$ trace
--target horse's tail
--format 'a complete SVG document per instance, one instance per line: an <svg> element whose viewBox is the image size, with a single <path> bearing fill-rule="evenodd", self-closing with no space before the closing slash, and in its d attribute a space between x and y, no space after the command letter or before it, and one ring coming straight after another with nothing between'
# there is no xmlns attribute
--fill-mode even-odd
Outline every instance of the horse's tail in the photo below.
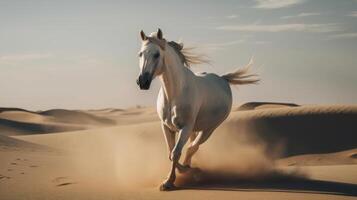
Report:
<svg viewBox="0 0 357 200"><path fill-rule="evenodd" d="M221 75L221 77L231 84L236 85L255 84L257 84L260 80L257 74L252 74L249 72L252 65L253 64L252 59L250 61L244 68L238 69L230 73L227 73L223 75Z"/></svg>

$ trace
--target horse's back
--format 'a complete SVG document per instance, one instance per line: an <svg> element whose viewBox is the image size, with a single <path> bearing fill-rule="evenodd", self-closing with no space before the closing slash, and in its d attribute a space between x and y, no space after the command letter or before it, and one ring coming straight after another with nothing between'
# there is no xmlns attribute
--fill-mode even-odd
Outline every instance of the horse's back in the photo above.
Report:
<svg viewBox="0 0 357 200"><path fill-rule="evenodd" d="M213 73L202 73L197 75L199 88L202 92L206 92L205 96L213 101L218 99L222 102L222 98L224 98L223 100L227 100L229 104L230 99L231 101L232 96L231 89L229 83L224 79L218 75ZM223 97L221 98L218 97Z"/></svg>

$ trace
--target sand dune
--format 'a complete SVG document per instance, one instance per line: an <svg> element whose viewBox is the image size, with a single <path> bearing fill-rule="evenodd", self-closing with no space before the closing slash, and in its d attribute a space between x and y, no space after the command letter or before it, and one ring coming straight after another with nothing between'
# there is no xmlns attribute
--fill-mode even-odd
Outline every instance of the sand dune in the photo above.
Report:
<svg viewBox="0 0 357 200"><path fill-rule="evenodd" d="M180 187L178 191L166 193L159 192L156 187L165 177L169 167L165 145L159 122L154 108L110 109L78 111L51 110L47 112L29 112L22 110L7 110L0 113L0 119L11 121L0 127L0 146L14 146L18 148L35 145L61 150L62 154L54 154L49 150L32 153L10 149L0 150L0 192L0 197L7 199L20 199L26 196L35 199L155 199L233 199L238 198L261 199L300 199L342 199L355 198L357 194L357 166L357 138L355 125L357 121L357 106L298 106L281 104L268 105L251 103L250 110L234 108L228 119L219 127L210 140L201 147L193 161L193 167L198 169L179 176L177 182ZM41 129L23 134L21 129L32 130L22 123L35 123L45 125L56 123L64 125L82 125L86 130L68 130L64 132L47 134ZM4 136L3 131L13 126L14 136ZM110 120L103 122L97 118ZM116 125L107 122L114 121ZM28 159L27 165L23 159Z"/></svg>
<svg viewBox="0 0 357 200"><path fill-rule="evenodd" d="M150 122L154 121L158 121L159 119L156 112L156 108L150 107L139 107L139 108L117 109L110 108L97 110L90 110L86 112L88 112L95 115L104 117L109 118L115 121L117 125L123 125L134 124Z"/></svg>
<svg viewBox="0 0 357 200"><path fill-rule="evenodd" d="M314 154L298 155L285 158L279 160L276 162L280 165L293 166L298 166L319 165L326 165L347 164L357 164L357 148L354 149L332 153L318 154Z"/></svg>
<svg viewBox="0 0 357 200"><path fill-rule="evenodd" d="M77 130L82 130L99 126L109 126L117 124L114 120L107 118L93 115L89 113L82 111L67 110L61 109L56 109L44 111L39 111L37 112L14 108L0 108L0 135L11 135L34 134L46 133L63 132Z"/></svg>
<svg viewBox="0 0 357 200"><path fill-rule="evenodd" d="M243 104L236 109L237 110L241 111L248 110L262 109L267 108L274 108L291 107L295 107L299 106L299 105L292 103L287 103L269 102L250 102Z"/></svg>
<svg viewBox="0 0 357 200"><path fill-rule="evenodd" d="M56 119L56 121L65 123L82 124L95 124L100 125L104 124L109 125L113 125L116 123L113 120L103 117L96 116L85 112L79 111L60 109L51 109L53 110L49 110L40 112L38 113L45 116L48 116Z"/></svg>
<svg viewBox="0 0 357 200"><path fill-rule="evenodd" d="M5 136L0 135L0 149L3 150L11 151L15 150L30 151L30 152L37 151L53 151L54 149L46 146L29 142L17 139L11 137Z"/></svg>
<svg viewBox="0 0 357 200"><path fill-rule="evenodd" d="M328 153L352 149L357 147L357 135L355 134L357 129L355 125L357 122L357 106L305 106L289 108L282 108L267 110L259 110L239 112L233 112L230 118L227 122L228 132L233 129L238 133L246 134L253 139L261 140L268 145L267 149L271 151L280 150L275 148L280 147L285 149L281 152L283 156L289 156L303 154L307 154Z"/></svg>
<svg viewBox="0 0 357 200"><path fill-rule="evenodd" d="M0 113L8 111L20 111L30 113L35 113L37 112L27 110L25 109L20 108L6 107L1 107L0 109Z"/></svg>

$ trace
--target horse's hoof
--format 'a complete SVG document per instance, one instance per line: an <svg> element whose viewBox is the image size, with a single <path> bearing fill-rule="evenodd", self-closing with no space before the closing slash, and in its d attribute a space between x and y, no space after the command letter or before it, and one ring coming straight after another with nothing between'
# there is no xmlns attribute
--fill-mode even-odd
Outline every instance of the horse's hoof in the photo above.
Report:
<svg viewBox="0 0 357 200"><path fill-rule="evenodd" d="M173 183L165 182L161 184L159 189L161 190L159 191L170 191L175 189L175 187Z"/></svg>

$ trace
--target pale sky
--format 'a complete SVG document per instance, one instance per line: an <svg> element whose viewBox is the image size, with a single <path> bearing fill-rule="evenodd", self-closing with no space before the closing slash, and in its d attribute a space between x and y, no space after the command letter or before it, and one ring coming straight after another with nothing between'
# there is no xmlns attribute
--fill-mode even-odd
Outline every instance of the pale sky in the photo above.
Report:
<svg viewBox="0 0 357 200"><path fill-rule="evenodd" d="M116 107L123 108L137 105L154 106L160 83L156 79L150 91L139 91L135 81L139 72L137 52L140 46L139 32L142 28L147 34L161 28L166 39L171 40L182 40L186 46L197 46L196 52L203 53L211 59L212 65L194 67L194 71L206 71L221 74L244 65L254 56L255 69L260 75L262 80L261 85L233 87L235 104L251 101L268 101L291 102L302 104L346 104L357 103L357 0L282 0L182 1L97 1L66 1L0 0L0 107L20 107L30 109L44 109L57 108L80 109Z"/></svg>

